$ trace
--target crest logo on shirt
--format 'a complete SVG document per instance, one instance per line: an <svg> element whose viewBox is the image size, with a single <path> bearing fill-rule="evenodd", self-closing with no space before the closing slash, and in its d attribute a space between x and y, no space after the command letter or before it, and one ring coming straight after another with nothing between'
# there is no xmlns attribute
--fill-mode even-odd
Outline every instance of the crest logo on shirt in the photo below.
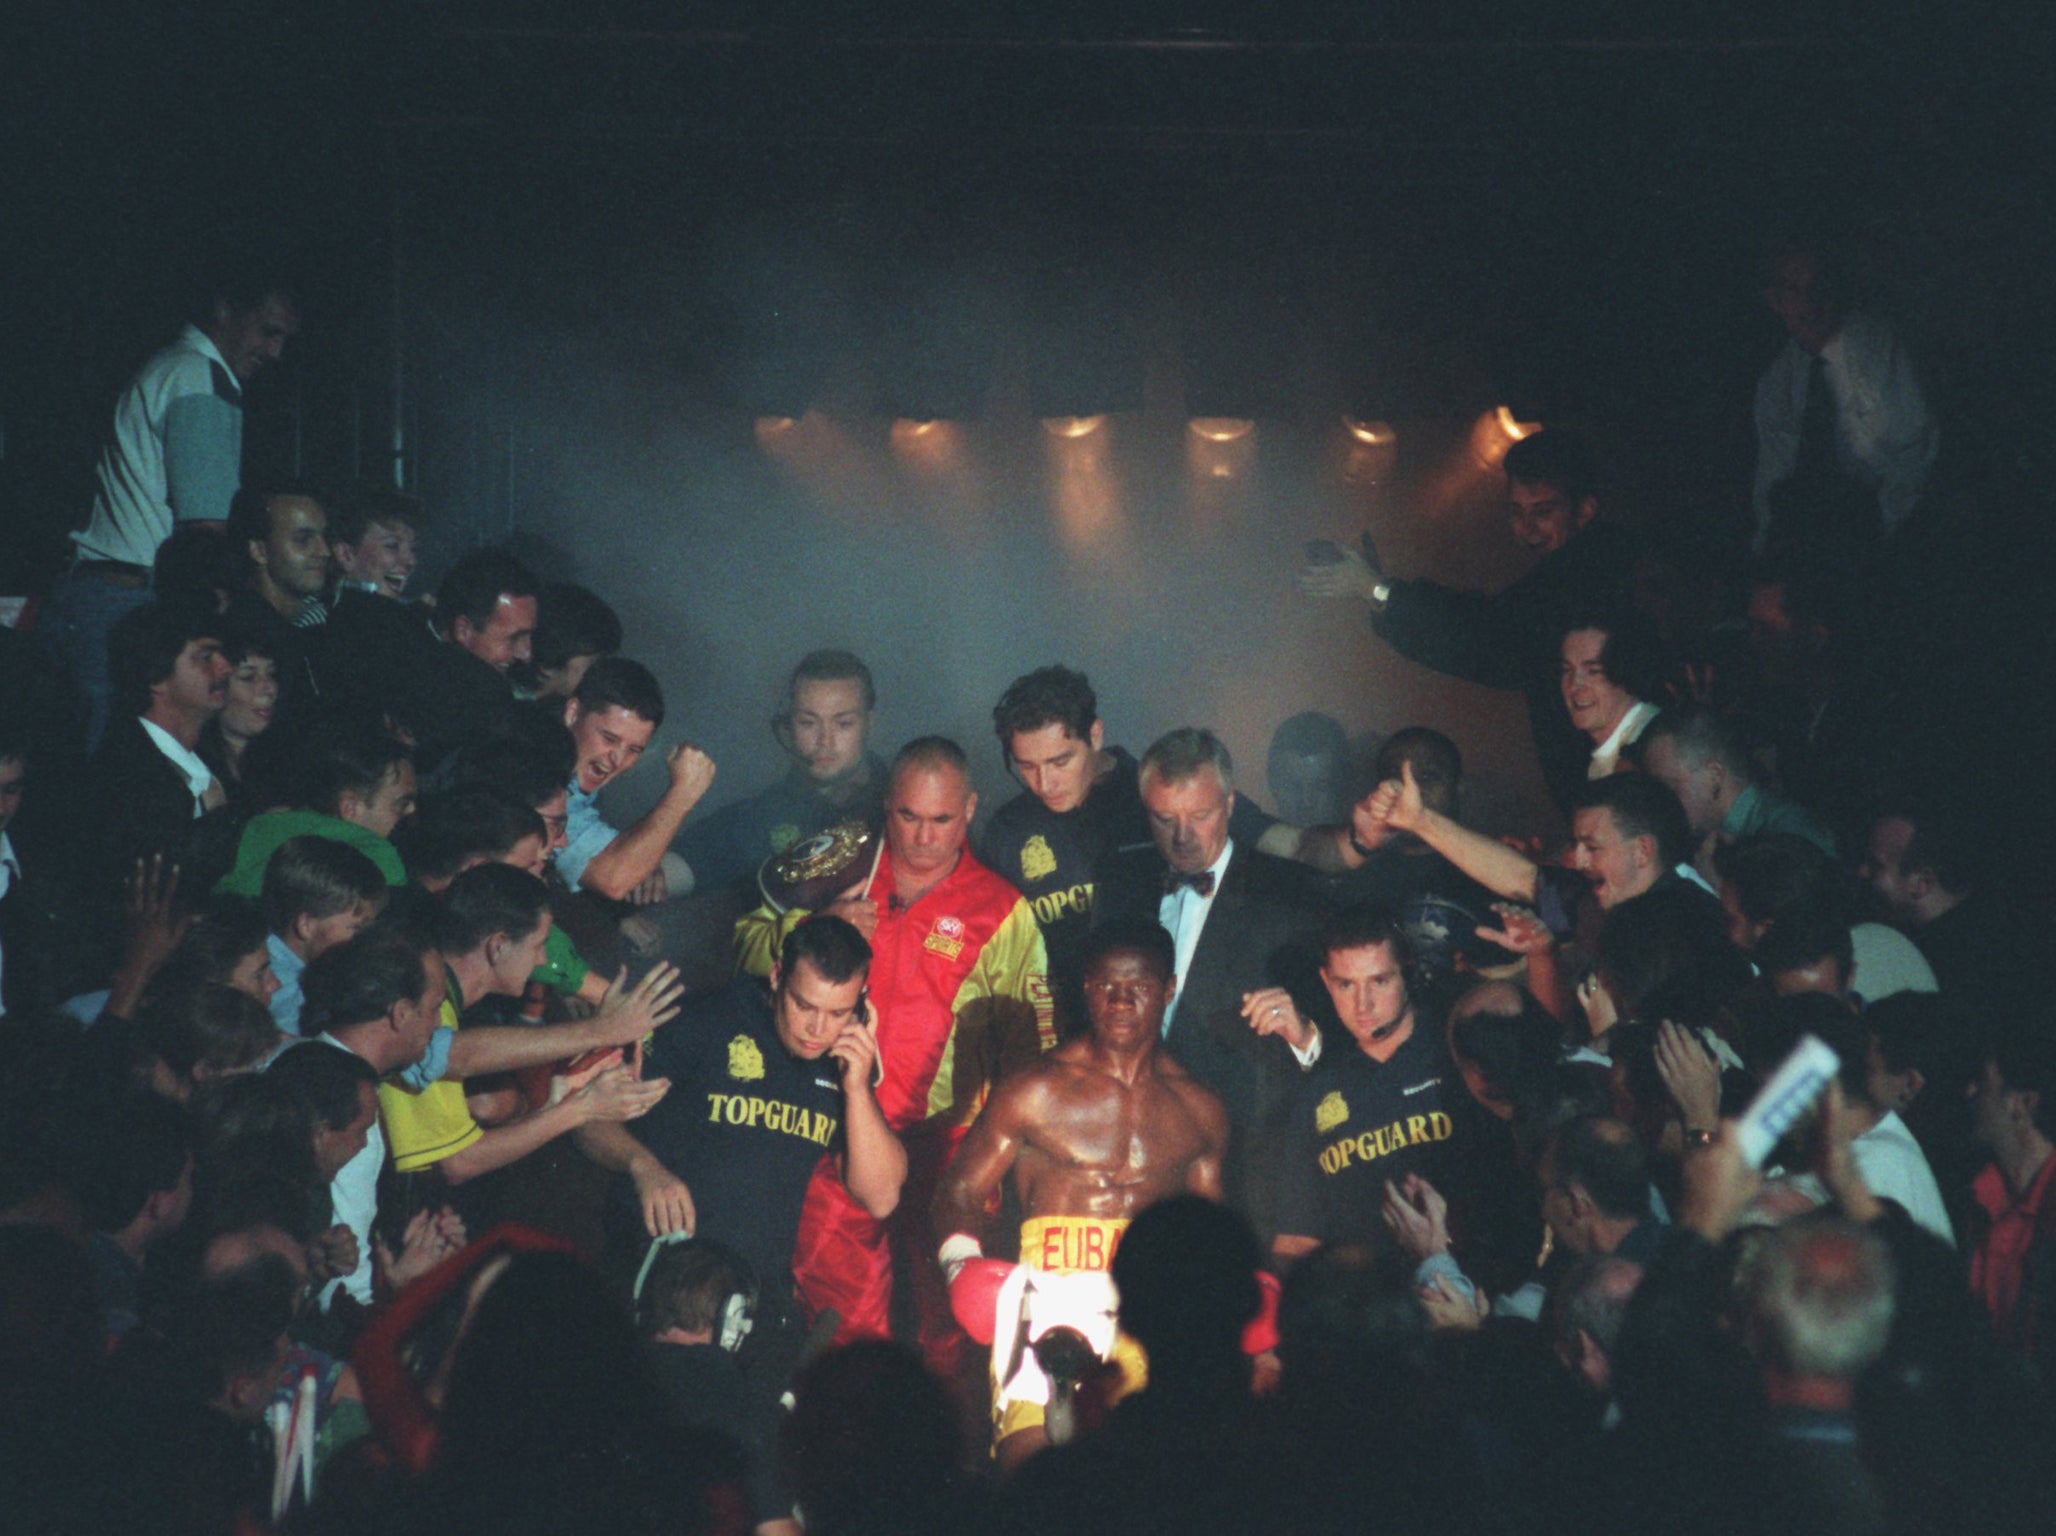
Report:
<svg viewBox="0 0 2056 1536"><path fill-rule="evenodd" d="M952 916L945 916L937 919L931 933L922 940L924 949L941 955L950 960L954 960L960 955L965 943L965 927L961 920Z"/></svg>
<svg viewBox="0 0 2056 1536"><path fill-rule="evenodd" d="M789 823L781 823L772 827L769 832L769 843L774 854L783 853L799 840L800 834L799 826Z"/></svg>
<svg viewBox="0 0 2056 1536"><path fill-rule="evenodd" d="M1347 1120L1350 1112L1347 1103L1340 1091L1331 1091L1318 1102L1315 1112L1315 1125L1318 1133L1326 1133Z"/></svg>
<svg viewBox="0 0 2056 1536"><path fill-rule="evenodd" d="M739 1035L730 1042L728 1049L728 1073L731 1078L738 1081L754 1081L764 1079L765 1065L761 1051L756 1042L747 1035Z"/></svg>
<svg viewBox="0 0 2056 1536"><path fill-rule="evenodd" d="M1037 834L1030 837L1023 845L1020 852L1020 865L1024 880L1038 881L1054 873L1057 868L1057 858L1042 835Z"/></svg>

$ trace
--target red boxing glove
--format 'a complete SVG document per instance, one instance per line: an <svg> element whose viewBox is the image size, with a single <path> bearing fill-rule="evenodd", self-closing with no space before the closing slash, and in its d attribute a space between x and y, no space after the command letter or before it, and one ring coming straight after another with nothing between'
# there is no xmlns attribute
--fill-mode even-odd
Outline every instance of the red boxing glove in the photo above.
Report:
<svg viewBox="0 0 2056 1536"><path fill-rule="evenodd" d="M975 1343L990 1346L996 1331L996 1310L1000 1290L1018 1265L1009 1261L980 1257L966 1261L950 1286L950 1302L954 1318Z"/></svg>
<svg viewBox="0 0 2056 1536"><path fill-rule="evenodd" d="M1278 1342L1277 1316L1282 1287L1278 1278L1267 1270L1257 1270L1256 1275L1260 1292L1260 1305L1257 1313L1245 1327L1242 1337L1242 1349L1245 1354L1254 1357L1274 1349Z"/></svg>

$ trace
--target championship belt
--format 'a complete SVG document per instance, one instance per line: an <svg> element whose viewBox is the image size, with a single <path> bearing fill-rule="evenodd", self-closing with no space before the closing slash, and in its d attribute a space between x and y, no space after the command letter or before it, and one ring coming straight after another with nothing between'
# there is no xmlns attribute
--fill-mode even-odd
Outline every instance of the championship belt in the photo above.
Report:
<svg viewBox="0 0 2056 1536"><path fill-rule="evenodd" d="M793 908L817 911L876 870L884 846L881 837L862 821L849 819L796 843L763 863L758 874L759 889L768 907L781 914Z"/></svg>

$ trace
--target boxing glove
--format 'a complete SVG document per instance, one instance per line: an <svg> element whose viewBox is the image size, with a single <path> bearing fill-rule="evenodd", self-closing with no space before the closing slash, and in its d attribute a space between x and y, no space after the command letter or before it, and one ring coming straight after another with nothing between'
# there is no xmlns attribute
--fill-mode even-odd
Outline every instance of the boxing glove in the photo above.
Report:
<svg viewBox="0 0 2056 1536"><path fill-rule="evenodd" d="M1008 1261L979 1257L964 1262L949 1286L950 1305L955 1319L973 1341L981 1345L991 1345L996 1331L996 1308L1000 1291L1018 1265Z"/></svg>
<svg viewBox="0 0 2056 1536"><path fill-rule="evenodd" d="M1267 1270L1257 1270L1256 1275L1260 1292L1259 1310L1245 1327L1242 1338L1242 1351L1252 1357L1274 1350L1278 1342L1277 1315L1282 1286L1278 1278Z"/></svg>

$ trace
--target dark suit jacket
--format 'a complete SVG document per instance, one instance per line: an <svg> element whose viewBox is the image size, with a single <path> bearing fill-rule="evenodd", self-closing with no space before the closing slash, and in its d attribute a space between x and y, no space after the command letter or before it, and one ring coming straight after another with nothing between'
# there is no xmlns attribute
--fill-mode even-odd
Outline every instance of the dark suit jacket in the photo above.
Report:
<svg viewBox="0 0 2056 1536"><path fill-rule="evenodd" d="M1426 580L1393 581L1389 604L1373 620L1377 632L1399 652L1425 667L1486 686L1524 692L1543 776L1560 808L1566 810L1583 787L1592 743L1570 723L1557 682L1557 627L1577 614L1629 602L1639 550L1633 539L1618 527L1599 522L1574 537L1497 595L1457 590Z"/></svg>
<svg viewBox="0 0 2056 1536"><path fill-rule="evenodd" d="M331 699L372 712L388 712L414 736L418 768L430 768L464 740L490 731L513 706L512 689L503 675L461 648L440 639L430 627L424 609L374 594L346 589L320 633L312 658L315 678L325 702Z"/></svg>
<svg viewBox="0 0 2056 1536"><path fill-rule="evenodd" d="M64 931L44 883L33 877L17 845L16 856L22 868L0 900L0 955L4 955L4 965L0 965L0 1003L7 1013L23 1019L36 1009L57 1004L63 999L57 988L60 972L57 964Z"/></svg>
<svg viewBox="0 0 2056 1536"><path fill-rule="evenodd" d="M180 884L185 891L208 890L199 856L203 838L220 815L202 821L193 817L194 797L185 776L156 748L136 715L116 713L89 763L80 803L88 811L78 824L76 838L62 864L41 861L63 878L62 909L80 953L77 963L88 971L117 955L123 931L122 892L137 860L162 854L166 863L186 867Z"/></svg>
<svg viewBox="0 0 2056 1536"><path fill-rule="evenodd" d="M181 857L191 845L196 824L192 790L186 778L154 744L135 715L119 714L111 721L90 763L87 804L92 812L90 825L97 835L99 874L120 881L137 858L163 852L168 860Z"/></svg>
<svg viewBox="0 0 2056 1536"><path fill-rule="evenodd" d="M1327 908L1310 870L1238 842L1213 901L1179 996L1166 1045L1188 1072L1222 1099L1229 1112L1232 1136L1225 1181L1228 1195L1267 1235L1275 1181L1271 1164L1282 1142L1281 1125L1301 1069L1282 1039L1256 1036L1240 1012L1244 992L1277 984L1291 989L1304 1016L1317 1019L1325 1013L1315 935ZM1157 922L1167 865L1153 847L1117 854L1101 881L1094 908L1095 926L1117 919Z"/></svg>

